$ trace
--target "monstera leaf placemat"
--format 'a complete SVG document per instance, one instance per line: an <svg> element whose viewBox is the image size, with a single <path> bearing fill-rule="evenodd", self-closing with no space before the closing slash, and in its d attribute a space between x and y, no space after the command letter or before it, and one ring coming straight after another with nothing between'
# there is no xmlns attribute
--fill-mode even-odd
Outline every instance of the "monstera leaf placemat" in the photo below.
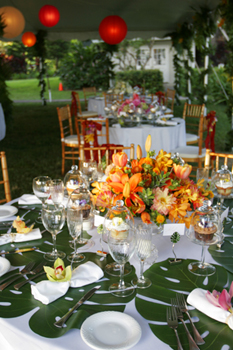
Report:
<svg viewBox="0 0 233 350"><path fill-rule="evenodd" d="M216 272L213 276L207 277L199 277L194 275L188 271L188 265L192 260L187 259L178 265L170 265L169 260L154 264L145 272L145 276L151 279L153 285L149 288L144 290L137 290L137 296L135 300L137 311L147 320L152 331L160 340L167 344L173 349L177 349L177 343L174 331L167 326L166 317L166 310L167 306L171 305L171 298L175 297L177 292L181 292L187 294L196 288L201 288L212 291L214 289L221 291L226 286L227 282L233 280L233 275L220 266L216 266ZM231 350L232 348L233 331L225 324L222 324L210 318L196 310L189 311L192 317L197 316L199 321L195 323L197 328L201 334L205 334L205 344L200 346L200 349L220 350L224 344L228 345ZM183 325L179 323L178 331L181 341L184 350L189 349L188 340ZM191 332L190 324L187 325Z"/></svg>

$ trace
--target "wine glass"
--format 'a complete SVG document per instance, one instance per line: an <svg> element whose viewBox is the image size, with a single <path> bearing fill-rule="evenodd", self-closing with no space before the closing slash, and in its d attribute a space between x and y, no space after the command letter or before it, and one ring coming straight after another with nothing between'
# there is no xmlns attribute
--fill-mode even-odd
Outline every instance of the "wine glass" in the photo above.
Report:
<svg viewBox="0 0 233 350"><path fill-rule="evenodd" d="M62 258L61 259L65 258L66 254L62 251L58 251L56 247L56 236L59 231L63 228L65 221L65 207L61 204L57 205L45 203L42 206L42 221L44 226L47 231L51 233L53 241L53 247L52 252L45 253L44 256L45 259L50 261L54 261L58 258Z"/></svg>
<svg viewBox="0 0 233 350"><path fill-rule="evenodd" d="M60 179L55 179L51 180L49 185L50 187L50 192L51 198L55 206L61 204L64 198L64 184L62 180Z"/></svg>
<svg viewBox="0 0 233 350"><path fill-rule="evenodd" d="M200 180L204 180L203 183L204 188L206 189L208 181L209 170L204 168L198 168L196 172L196 181L198 182Z"/></svg>
<svg viewBox="0 0 233 350"><path fill-rule="evenodd" d="M88 160L90 161L83 161L82 160L80 169L83 175L87 180L89 183L95 181L93 180L97 180L97 165L96 161L92 160Z"/></svg>
<svg viewBox="0 0 233 350"><path fill-rule="evenodd" d="M145 225L143 226L139 226L137 230L136 237L137 240L136 245L136 252L137 256L140 260L140 274L139 278L136 278L132 280L132 284L138 288L144 289L150 287L152 283L149 279L143 276L145 260L150 257L151 253L152 245L152 229L149 225Z"/></svg>
<svg viewBox="0 0 233 350"><path fill-rule="evenodd" d="M77 244L77 239L80 235L82 230L83 218L82 210L78 207L73 206L73 207L67 209L67 223L69 231L69 233L73 239L74 245L74 252L70 254L67 258L67 259L73 263L79 262L85 259L85 255L77 253L76 242Z"/></svg>
<svg viewBox="0 0 233 350"><path fill-rule="evenodd" d="M49 196L50 194L50 188L49 183L50 185L51 178L47 176L39 176L35 178L34 177L32 188L33 186L33 191L37 198L41 200L43 205ZM37 219L36 218L36 222L42 224L41 216L39 215Z"/></svg>

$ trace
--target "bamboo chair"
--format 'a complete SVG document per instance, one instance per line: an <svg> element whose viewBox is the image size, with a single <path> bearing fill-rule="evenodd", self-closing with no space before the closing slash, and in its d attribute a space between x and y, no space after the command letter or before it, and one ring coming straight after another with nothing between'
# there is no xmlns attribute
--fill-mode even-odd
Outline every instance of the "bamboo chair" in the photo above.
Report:
<svg viewBox="0 0 233 350"><path fill-rule="evenodd" d="M88 99L89 97L93 97L93 96L95 97L97 93L96 91L96 87L86 87L88 88L83 88L83 91L85 103L85 110L88 111Z"/></svg>
<svg viewBox="0 0 233 350"><path fill-rule="evenodd" d="M176 91L168 88L165 95L165 106L170 109L171 109L172 113L173 112L174 106L175 95Z"/></svg>
<svg viewBox="0 0 233 350"><path fill-rule="evenodd" d="M205 160L204 168L209 170L214 169L217 171L219 170L220 162L220 160L224 160L223 164L225 165L229 165L228 162L229 159L232 159L233 162L233 154L229 154L212 152L210 149L206 149ZM231 169L232 175L233 173L233 164L232 162Z"/></svg>
<svg viewBox="0 0 233 350"><path fill-rule="evenodd" d="M198 167L194 166L193 169L201 168L205 158L206 149L203 146L203 136L204 122L204 118L202 114L199 120L198 139L198 146L187 145L182 147L179 147L171 151L171 153L179 153L179 155L185 162L190 163L198 163Z"/></svg>
<svg viewBox="0 0 233 350"><path fill-rule="evenodd" d="M117 145L110 146L112 145L107 146L91 147L85 147L82 145L80 145L80 161L85 161L85 151L90 151L92 162L94 159L94 152L97 151L98 155L98 165L99 163L100 165L103 154L107 155L106 156L106 165L108 165L112 163L112 161L109 156L109 152L112 151L113 151L113 153L121 152L127 150L131 151L130 152L130 160L133 159L134 159L134 144L132 144L128 147L122 146L115 146Z"/></svg>
<svg viewBox="0 0 233 350"><path fill-rule="evenodd" d="M120 104L122 104L124 99L124 98L123 94L119 94L111 93L111 94L103 92L105 103L105 107L107 107L111 106L114 101L116 101Z"/></svg>
<svg viewBox="0 0 233 350"><path fill-rule="evenodd" d="M67 106L61 107L62 108L57 107L58 118L59 122L61 139L62 153L62 175L64 175L65 169L65 160L72 160L73 164L75 164L75 160L79 160L79 143L77 134L74 134L73 129L72 116L71 118L70 108L68 104Z"/></svg>
<svg viewBox="0 0 233 350"><path fill-rule="evenodd" d="M0 185L3 185L4 187L5 198L1 199L0 198L0 203L6 203L11 201L10 183L9 180L8 173L7 162L5 152L1 151L3 152L0 152L0 156L2 173L2 180L0 180Z"/></svg>
<svg viewBox="0 0 233 350"><path fill-rule="evenodd" d="M72 92L72 115L76 116L80 118L86 119L89 118L96 118L98 117L98 113L93 111L82 111L81 104L78 92Z"/></svg>
<svg viewBox="0 0 233 350"><path fill-rule="evenodd" d="M199 128L199 119L204 117L205 104L200 105L184 103L183 116L184 121L185 119L186 127L186 144L188 145L192 144L196 144L198 143L199 135L198 136Z"/></svg>

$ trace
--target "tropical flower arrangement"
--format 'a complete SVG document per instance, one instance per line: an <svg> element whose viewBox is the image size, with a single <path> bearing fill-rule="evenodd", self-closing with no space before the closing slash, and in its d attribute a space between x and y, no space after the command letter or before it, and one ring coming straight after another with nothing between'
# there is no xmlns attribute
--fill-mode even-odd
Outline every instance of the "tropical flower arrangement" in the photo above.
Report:
<svg viewBox="0 0 233 350"><path fill-rule="evenodd" d="M97 209L104 213L118 200L123 200L126 205L134 216L141 216L142 221L148 224L154 222L159 226L166 223L167 218L173 222L184 223L189 227L192 215L188 216L188 212L194 210L202 204L204 200L212 198L214 194L208 189L203 188L203 179L196 184L189 177L192 167L182 161L179 157L173 158L170 153L160 150L156 157L154 151L150 151L151 145L151 135L148 135L145 146L147 156L142 158L142 151L140 146L137 147L137 159L133 159L128 164L127 155L123 152L117 153L112 155L113 164L107 167L105 172L107 177L105 182L94 182L92 185L93 203Z"/></svg>
<svg viewBox="0 0 233 350"><path fill-rule="evenodd" d="M127 113L134 112L136 108L140 108L147 113L150 109L150 107L146 102L144 98L140 98L140 97L138 94L134 93L133 96L134 97L130 99L126 99L120 107L119 106L118 113L120 115L127 115Z"/></svg>
<svg viewBox="0 0 233 350"><path fill-rule="evenodd" d="M229 293L228 293L226 289L223 289L221 293L215 290L214 289L212 293L208 291L206 293L206 297L210 303L211 303L217 307L229 311L232 315L233 313L233 307L231 301L231 300L233 296L233 281L230 286Z"/></svg>

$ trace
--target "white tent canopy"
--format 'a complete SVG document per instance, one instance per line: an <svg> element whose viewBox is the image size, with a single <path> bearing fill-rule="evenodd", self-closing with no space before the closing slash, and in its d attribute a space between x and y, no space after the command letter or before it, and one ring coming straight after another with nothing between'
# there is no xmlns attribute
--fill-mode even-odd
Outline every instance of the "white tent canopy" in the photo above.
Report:
<svg viewBox="0 0 233 350"><path fill-rule="evenodd" d="M191 21L193 14L202 6L207 6L213 11L221 0L124 0L46 0L0 0L1 7L8 6L14 7L21 11L26 21L24 32L31 31L36 34L38 30L43 29L47 31L49 40L54 40L61 39L65 40L76 39L82 40L93 39L100 39L98 31L99 24L106 16L113 15L117 15L123 18L127 24L128 28L126 39L130 39L138 37L144 38L157 37L163 38L167 33L177 30L177 26L185 21ZM45 27L40 23L38 15L40 8L47 4L56 6L60 13L60 20L56 26L49 28ZM13 39L15 40L21 40L21 35Z"/></svg>

